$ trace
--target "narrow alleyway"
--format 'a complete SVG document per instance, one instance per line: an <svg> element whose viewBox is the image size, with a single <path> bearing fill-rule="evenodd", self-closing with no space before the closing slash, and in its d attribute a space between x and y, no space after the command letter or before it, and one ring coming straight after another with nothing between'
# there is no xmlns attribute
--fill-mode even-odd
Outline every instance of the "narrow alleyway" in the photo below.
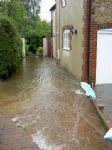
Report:
<svg viewBox="0 0 112 150"><path fill-rule="evenodd" d="M60 68L57 67L55 63L52 59L41 59L34 57L26 59L21 66L14 75L7 80L0 83L0 150L112 150L112 146L111 143L104 141L103 138L105 131L99 118L93 106L88 99L84 96L83 92L80 87L79 83L75 81L74 77L69 74Z"/></svg>

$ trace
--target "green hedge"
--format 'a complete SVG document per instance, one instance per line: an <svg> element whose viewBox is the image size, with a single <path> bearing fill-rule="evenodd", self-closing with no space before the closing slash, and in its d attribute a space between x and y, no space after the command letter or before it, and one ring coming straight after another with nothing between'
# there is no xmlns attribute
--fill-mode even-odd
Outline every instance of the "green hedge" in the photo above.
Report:
<svg viewBox="0 0 112 150"><path fill-rule="evenodd" d="M15 70L21 58L21 54L22 44L21 40L14 26L11 21L11 19L10 21L7 17L1 16L0 17L0 78L3 78L9 76L12 72L13 71Z"/></svg>

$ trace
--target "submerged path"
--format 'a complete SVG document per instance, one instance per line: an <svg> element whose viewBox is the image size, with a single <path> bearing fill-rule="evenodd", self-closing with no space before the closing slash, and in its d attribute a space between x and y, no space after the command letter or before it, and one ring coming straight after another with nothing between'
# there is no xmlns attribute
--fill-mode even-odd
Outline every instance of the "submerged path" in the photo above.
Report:
<svg viewBox="0 0 112 150"><path fill-rule="evenodd" d="M103 138L105 132L101 122L93 106L88 99L84 96L79 84L72 76L63 70L56 66L55 62L51 59L40 59L35 57L31 57L26 60L24 60L22 65L12 77L7 80L0 83L0 150L112 150L112 146L111 143L104 141Z"/></svg>

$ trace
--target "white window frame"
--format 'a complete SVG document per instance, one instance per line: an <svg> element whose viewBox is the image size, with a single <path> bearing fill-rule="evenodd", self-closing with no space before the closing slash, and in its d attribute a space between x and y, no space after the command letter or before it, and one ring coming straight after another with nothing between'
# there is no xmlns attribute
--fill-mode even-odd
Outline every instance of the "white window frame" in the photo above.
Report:
<svg viewBox="0 0 112 150"><path fill-rule="evenodd" d="M65 7L66 3L66 0L61 0L62 6L63 7Z"/></svg>
<svg viewBox="0 0 112 150"><path fill-rule="evenodd" d="M66 29L65 31L64 29L63 36L63 49L70 50L70 30Z"/></svg>

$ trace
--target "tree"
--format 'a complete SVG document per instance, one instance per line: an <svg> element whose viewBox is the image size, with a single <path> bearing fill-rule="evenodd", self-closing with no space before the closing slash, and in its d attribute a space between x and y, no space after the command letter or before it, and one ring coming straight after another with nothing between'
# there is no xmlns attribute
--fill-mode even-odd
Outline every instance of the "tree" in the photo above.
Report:
<svg viewBox="0 0 112 150"><path fill-rule="evenodd" d="M22 47L21 44L22 46L21 40L13 24L9 18L2 16L0 16L0 78L3 78L8 76L12 73L11 72L15 70L19 61L21 58L21 51Z"/></svg>
<svg viewBox="0 0 112 150"><path fill-rule="evenodd" d="M47 21L43 21L39 20L36 22L36 29L32 29L32 28L29 30L28 31L26 34L27 42L29 45L29 51L30 51L35 54L36 54L37 49L38 47L42 47L43 43L43 38L46 37L50 36L51 34L51 24L46 22Z"/></svg>
<svg viewBox="0 0 112 150"><path fill-rule="evenodd" d="M6 15L11 18L17 29L21 34L22 30L24 24L24 20L26 15L26 11L21 1L22 0L1 0L0 3L0 13Z"/></svg>
<svg viewBox="0 0 112 150"><path fill-rule="evenodd" d="M32 16L38 17L38 15L40 11L40 4L41 0L21 0L24 5L25 9L27 10L27 14L28 18L32 18Z"/></svg>
<svg viewBox="0 0 112 150"><path fill-rule="evenodd" d="M27 14L28 24L30 24L35 30L36 26L36 21L39 20L40 5L41 0L20 0L22 1L27 12Z"/></svg>
<svg viewBox="0 0 112 150"><path fill-rule="evenodd" d="M0 13L3 14L7 15L12 20L15 25L17 29L20 34L25 36L27 38L30 50L34 52L32 53L35 53L37 48L41 46L42 46L42 41L44 37L49 36L51 31L50 28L50 23L48 23L45 21L41 21L39 17L40 8L40 4L41 0L1 0L0 3Z"/></svg>

